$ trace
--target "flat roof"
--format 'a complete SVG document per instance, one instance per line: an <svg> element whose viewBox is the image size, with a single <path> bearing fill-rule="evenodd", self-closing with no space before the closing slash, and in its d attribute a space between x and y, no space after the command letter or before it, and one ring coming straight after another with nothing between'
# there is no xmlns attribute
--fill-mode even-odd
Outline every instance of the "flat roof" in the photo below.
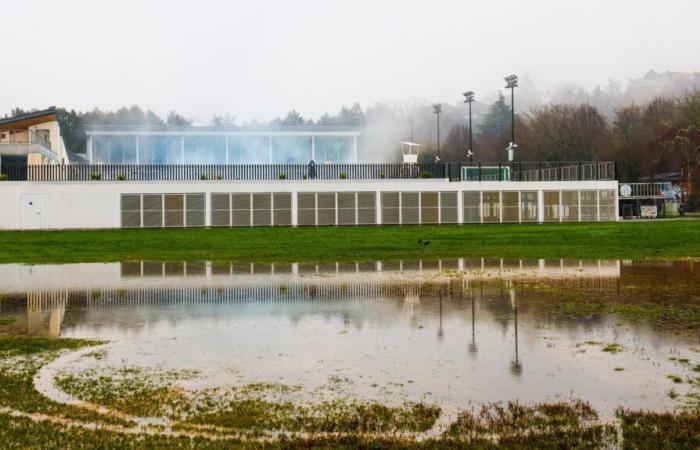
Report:
<svg viewBox="0 0 700 450"><path fill-rule="evenodd" d="M281 125L259 126L179 126L157 125L109 124L85 124L86 135L234 135L238 134L253 135L315 135L356 136L362 133L362 127L352 126L335 126L313 125L287 126Z"/></svg>

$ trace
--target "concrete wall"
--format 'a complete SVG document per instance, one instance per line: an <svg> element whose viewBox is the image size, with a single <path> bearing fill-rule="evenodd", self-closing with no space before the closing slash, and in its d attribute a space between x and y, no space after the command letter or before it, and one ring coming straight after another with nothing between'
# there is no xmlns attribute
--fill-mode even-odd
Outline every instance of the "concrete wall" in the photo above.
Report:
<svg viewBox="0 0 700 450"><path fill-rule="evenodd" d="M209 193L250 192L292 192L294 206L297 192L458 192L458 205L462 203L462 191L539 191L539 222L543 221L542 190L614 190L617 204L618 181L532 182L450 182L444 179L427 179L423 180L371 180L366 181L344 180L270 181L264 182L248 181L159 181L155 182L127 181L41 182L0 182L0 229L58 229L117 228L121 227L120 195L127 193L207 193L206 225L210 223L210 208Z"/></svg>

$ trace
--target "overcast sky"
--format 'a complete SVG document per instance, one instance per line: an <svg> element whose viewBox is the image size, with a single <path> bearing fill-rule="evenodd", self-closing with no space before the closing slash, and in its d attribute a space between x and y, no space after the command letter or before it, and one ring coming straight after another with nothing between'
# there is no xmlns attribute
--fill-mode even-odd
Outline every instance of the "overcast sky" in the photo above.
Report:
<svg viewBox="0 0 700 450"><path fill-rule="evenodd" d="M613 78L622 81L649 71L700 71L700 0L690 0L444 1L370 0L206 1L146 0L59 1L3 0L0 6L0 115L17 105L26 108L54 105L81 109L109 109L137 104L163 114L172 109L204 122L215 113L229 113L241 120L274 118L293 108L313 118L357 101L366 106L377 101L415 98L429 101L456 102L467 88L483 94L501 88L503 75L529 72L541 90L573 80L589 88Z"/></svg>

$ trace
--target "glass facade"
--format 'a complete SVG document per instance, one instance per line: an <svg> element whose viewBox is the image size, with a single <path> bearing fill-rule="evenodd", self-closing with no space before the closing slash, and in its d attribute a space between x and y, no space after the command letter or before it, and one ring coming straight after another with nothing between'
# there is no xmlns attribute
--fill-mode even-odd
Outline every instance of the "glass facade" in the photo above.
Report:
<svg viewBox="0 0 700 450"><path fill-rule="evenodd" d="M306 135L264 134L208 134L203 133L178 135L160 135L155 133L134 135L96 135L90 137L92 144L92 162L107 164L287 164L308 164L312 159L317 163L355 163L354 157L355 135L337 136L326 136L310 133Z"/></svg>
<svg viewBox="0 0 700 450"><path fill-rule="evenodd" d="M180 164L182 160L182 147L180 137L164 136L147 136L139 138L139 164Z"/></svg>
<svg viewBox="0 0 700 450"><path fill-rule="evenodd" d="M94 138L93 145L93 160L95 163L116 164L137 164L136 136L99 136Z"/></svg>
<svg viewBox="0 0 700 450"><path fill-rule="evenodd" d="M307 163L311 161L312 157L312 138L307 136L281 136L281 137L271 137L271 147L272 163L281 164L288 164Z"/></svg>
<svg viewBox="0 0 700 450"><path fill-rule="evenodd" d="M315 137L314 148L314 161L321 164L326 163L349 163L353 161L353 140L351 139L340 137Z"/></svg>

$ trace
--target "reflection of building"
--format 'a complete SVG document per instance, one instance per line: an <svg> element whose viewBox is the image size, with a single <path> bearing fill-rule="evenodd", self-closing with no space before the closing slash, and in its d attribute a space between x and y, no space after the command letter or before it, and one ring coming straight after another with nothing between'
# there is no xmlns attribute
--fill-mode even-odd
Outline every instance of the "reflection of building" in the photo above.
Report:
<svg viewBox="0 0 700 450"><path fill-rule="evenodd" d="M50 337L59 337L64 316L68 297L68 293L64 291L47 291L43 292L27 292L27 328L29 334Z"/></svg>
<svg viewBox="0 0 700 450"><path fill-rule="evenodd" d="M192 126L185 127L125 126L91 125L87 127L87 158L92 163L119 164L250 164L278 163L287 164L316 162L321 163L358 163L357 140L361 128L344 126L280 126L258 127L214 127Z"/></svg>

